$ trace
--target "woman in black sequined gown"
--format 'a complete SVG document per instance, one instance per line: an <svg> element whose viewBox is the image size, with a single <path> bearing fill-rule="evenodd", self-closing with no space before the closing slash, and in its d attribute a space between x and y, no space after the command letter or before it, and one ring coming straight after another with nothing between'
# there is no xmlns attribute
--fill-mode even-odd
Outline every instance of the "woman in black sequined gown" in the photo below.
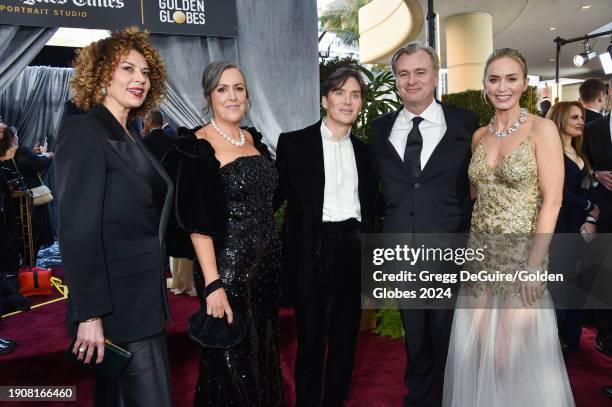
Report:
<svg viewBox="0 0 612 407"><path fill-rule="evenodd" d="M180 138L164 160L166 167L175 178L177 196L175 201L176 227L189 232L197 260L194 265L194 280L201 306L213 317L227 317L230 322L236 312L247 322L247 337L243 342L229 349L202 348L199 374L194 406L244 406L271 407L283 405L283 398L278 346L278 314L280 245L272 207L272 198L277 182L277 175L266 146L261 142L261 135L253 129L240 130L239 124L247 109L248 94L242 73L238 67L228 62L214 62L205 69L202 81L207 108L212 110L213 120L204 127L192 131ZM205 288L216 280L222 281L222 288L213 291L206 297ZM177 252L177 248L170 247L170 252ZM168 245L176 245L176 240Z"/></svg>

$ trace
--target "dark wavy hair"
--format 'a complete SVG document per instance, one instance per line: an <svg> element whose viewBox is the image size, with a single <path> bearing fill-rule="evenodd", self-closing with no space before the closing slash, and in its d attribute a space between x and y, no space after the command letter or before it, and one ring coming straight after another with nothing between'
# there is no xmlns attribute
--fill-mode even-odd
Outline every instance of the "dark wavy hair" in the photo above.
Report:
<svg viewBox="0 0 612 407"><path fill-rule="evenodd" d="M94 105L101 104L105 96L100 90L109 84L121 58L133 50L138 51L144 56L150 70L149 78L151 86L146 98L141 107L130 110L130 117L137 115L144 117L148 111L159 106L165 92L165 86L166 74L163 61L159 54L151 45L148 38L148 32L141 32L135 26L123 30L113 32L111 36L93 43L79 51L73 63L75 71L71 81L71 86L75 93L74 100L75 105L84 111L90 110Z"/></svg>
<svg viewBox="0 0 612 407"><path fill-rule="evenodd" d="M6 126L4 130L3 135L0 139L0 156L4 156L8 150L11 146L12 141L16 133L15 134L14 128L10 126Z"/></svg>

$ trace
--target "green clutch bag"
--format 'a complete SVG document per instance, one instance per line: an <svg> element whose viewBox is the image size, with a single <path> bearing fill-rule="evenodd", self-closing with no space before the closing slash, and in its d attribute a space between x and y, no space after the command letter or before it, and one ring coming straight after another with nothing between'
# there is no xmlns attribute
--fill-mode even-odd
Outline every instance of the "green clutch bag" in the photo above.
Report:
<svg viewBox="0 0 612 407"><path fill-rule="evenodd" d="M80 365L90 369L97 376L110 380L118 378L130 361L132 357L132 353L114 344L107 339L105 342L105 352L103 361L99 364L94 363L98 353L95 350L92 360L89 364L84 364L72 351L76 339L71 342L71 346L67 349L66 353L69 358L75 361Z"/></svg>

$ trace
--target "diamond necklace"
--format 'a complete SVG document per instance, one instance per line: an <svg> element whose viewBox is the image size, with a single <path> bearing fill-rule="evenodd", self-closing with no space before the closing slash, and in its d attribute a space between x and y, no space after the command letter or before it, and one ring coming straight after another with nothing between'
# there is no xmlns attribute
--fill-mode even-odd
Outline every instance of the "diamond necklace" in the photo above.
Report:
<svg viewBox="0 0 612 407"><path fill-rule="evenodd" d="M238 141L228 135L218 126L214 120L215 119L211 119L211 123L214 129L225 139L232 144L238 147L243 147L246 141L245 137L241 128L239 128L239 132L240 140Z"/></svg>
<svg viewBox="0 0 612 407"><path fill-rule="evenodd" d="M492 117L488 126L488 131L489 129L490 134L497 136L495 137L503 138L517 131L521 124L526 121L527 112L527 108L521 108L519 113L519 117L517 119L507 130L503 131L495 129L493 125L496 116Z"/></svg>

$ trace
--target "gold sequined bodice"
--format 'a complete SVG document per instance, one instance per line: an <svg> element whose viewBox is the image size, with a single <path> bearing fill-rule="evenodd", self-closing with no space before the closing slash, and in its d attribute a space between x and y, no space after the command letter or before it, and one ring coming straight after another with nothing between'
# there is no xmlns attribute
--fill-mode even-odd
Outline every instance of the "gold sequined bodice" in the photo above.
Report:
<svg viewBox="0 0 612 407"><path fill-rule="evenodd" d="M538 187L537 166L531 150L531 134L508 154L504 156L494 168L489 165L486 159L486 153L482 144L483 137L479 140L474 152L468 171L470 180L476 189L477 198L474 207L471 228L472 232L483 233L530 233L534 230L540 199L540 195Z"/></svg>
<svg viewBox="0 0 612 407"><path fill-rule="evenodd" d="M486 156L481 137L473 153L468 172L470 180L476 190L476 201L473 210L469 245L474 248L487 247L485 260L473 266L479 269L470 271L477 272L484 270L493 273L513 274L516 270L523 270L528 256L530 240L534 231L541 200L538 184L537 165L531 149L531 134L508 154L504 156L495 167L491 167L486 160ZM474 294L485 292L517 298L518 294L518 282L472 282L465 285ZM545 285L540 285L539 298L544 293Z"/></svg>

